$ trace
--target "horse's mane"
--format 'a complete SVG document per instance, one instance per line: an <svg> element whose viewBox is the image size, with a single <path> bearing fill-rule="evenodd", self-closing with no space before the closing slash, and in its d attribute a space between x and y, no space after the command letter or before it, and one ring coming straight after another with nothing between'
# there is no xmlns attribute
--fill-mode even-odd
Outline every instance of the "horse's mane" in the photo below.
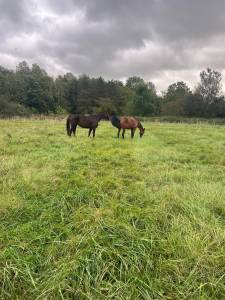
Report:
<svg viewBox="0 0 225 300"><path fill-rule="evenodd" d="M140 129L144 129L140 121L138 119L138 128Z"/></svg>
<svg viewBox="0 0 225 300"><path fill-rule="evenodd" d="M122 127L120 125L120 119L115 115L111 116L110 118L112 125L118 128Z"/></svg>

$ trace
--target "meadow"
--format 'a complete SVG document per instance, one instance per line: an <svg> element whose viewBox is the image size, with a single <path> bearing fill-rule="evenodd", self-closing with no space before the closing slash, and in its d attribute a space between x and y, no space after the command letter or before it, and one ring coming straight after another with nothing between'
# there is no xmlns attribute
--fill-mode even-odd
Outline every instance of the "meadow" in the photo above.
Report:
<svg viewBox="0 0 225 300"><path fill-rule="evenodd" d="M68 138L65 129L65 120L48 119L44 120L17 119L13 120L0 120L0 299L7 299L165 299L225 299L225 127L207 124L193 124L145 123L146 132L141 140L137 133L132 141L127 131L125 140L116 138L117 130L108 122L100 122L95 139L87 137L87 130L78 128L76 137Z"/></svg>

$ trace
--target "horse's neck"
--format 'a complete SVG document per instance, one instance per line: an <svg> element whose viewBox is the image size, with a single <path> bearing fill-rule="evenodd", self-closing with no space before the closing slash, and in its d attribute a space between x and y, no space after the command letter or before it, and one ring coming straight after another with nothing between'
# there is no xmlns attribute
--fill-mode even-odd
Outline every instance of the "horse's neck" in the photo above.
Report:
<svg viewBox="0 0 225 300"><path fill-rule="evenodd" d="M119 121L120 120L116 117L118 116L113 115L115 116L111 116L110 118L111 122Z"/></svg>
<svg viewBox="0 0 225 300"><path fill-rule="evenodd" d="M140 122L138 122L138 126L136 126L140 129L138 130L143 130L143 127Z"/></svg>
<svg viewBox="0 0 225 300"><path fill-rule="evenodd" d="M98 122L104 117L100 115L99 114L96 118Z"/></svg>
<svg viewBox="0 0 225 300"><path fill-rule="evenodd" d="M112 125L118 128L120 128L120 121L118 117L114 115L115 116L110 117L110 118Z"/></svg>

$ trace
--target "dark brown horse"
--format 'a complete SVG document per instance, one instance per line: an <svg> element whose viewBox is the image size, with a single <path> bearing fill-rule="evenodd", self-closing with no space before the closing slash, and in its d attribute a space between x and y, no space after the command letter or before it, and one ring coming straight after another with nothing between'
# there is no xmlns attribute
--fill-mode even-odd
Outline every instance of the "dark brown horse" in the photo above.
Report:
<svg viewBox="0 0 225 300"><path fill-rule="evenodd" d="M118 128L118 135L117 135L119 139L119 137L121 129L120 120L117 116L113 115L114 116L109 116L109 119L114 127Z"/></svg>
<svg viewBox="0 0 225 300"><path fill-rule="evenodd" d="M89 128L88 138L91 134L91 130L93 134L93 138L95 137L95 133L96 129L98 126L99 121L103 119L108 119L108 116L104 114L94 115L90 115L88 116L76 114L72 114L68 116L66 123L66 127L68 136L71 136L73 133L74 137L76 133L77 124L78 125L83 128Z"/></svg>
<svg viewBox="0 0 225 300"><path fill-rule="evenodd" d="M118 128L118 139L120 134L121 128L122 130L122 137L124 138L126 128L131 130L131 138L135 137L134 136L135 131L138 127L140 133L140 137L142 137L145 131L145 129L140 122L140 121L133 117L121 117L119 120L119 118L115 116L108 117L110 118L112 125Z"/></svg>

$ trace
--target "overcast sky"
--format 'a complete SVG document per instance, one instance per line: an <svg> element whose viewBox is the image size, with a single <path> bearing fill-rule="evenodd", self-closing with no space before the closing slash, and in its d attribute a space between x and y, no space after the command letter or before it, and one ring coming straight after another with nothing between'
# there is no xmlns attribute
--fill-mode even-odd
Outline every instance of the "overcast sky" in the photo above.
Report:
<svg viewBox="0 0 225 300"><path fill-rule="evenodd" d="M130 76L138 75L149 81L153 81L159 91L166 89L169 84L178 80L186 81L191 87L195 86L199 78L199 72L209 66L225 74L225 0L85 0L0 0L0 65L13 69L19 61L25 60L30 64L37 63L51 75L55 75L71 72L77 75L86 73L92 76L102 76L107 79L125 79Z"/></svg>

